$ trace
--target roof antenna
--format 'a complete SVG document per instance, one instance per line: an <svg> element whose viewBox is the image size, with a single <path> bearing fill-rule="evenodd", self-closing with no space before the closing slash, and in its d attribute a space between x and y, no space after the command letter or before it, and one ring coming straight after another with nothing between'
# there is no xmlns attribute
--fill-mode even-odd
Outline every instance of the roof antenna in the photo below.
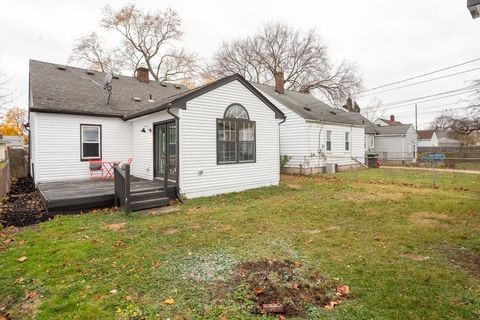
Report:
<svg viewBox="0 0 480 320"><path fill-rule="evenodd" d="M109 72L105 75L104 82L104 89L107 90L108 94L107 100L107 104L110 105L111 103L112 86L113 74L110 72Z"/></svg>

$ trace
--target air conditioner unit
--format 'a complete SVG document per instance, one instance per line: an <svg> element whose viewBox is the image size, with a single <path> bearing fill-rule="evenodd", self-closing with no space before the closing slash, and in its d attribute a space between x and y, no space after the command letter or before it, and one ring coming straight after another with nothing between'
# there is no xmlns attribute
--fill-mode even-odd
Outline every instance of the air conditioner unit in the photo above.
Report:
<svg viewBox="0 0 480 320"><path fill-rule="evenodd" d="M335 173L336 171L336 164L334 163L327 163L326 166L326 173Z"/></svg>

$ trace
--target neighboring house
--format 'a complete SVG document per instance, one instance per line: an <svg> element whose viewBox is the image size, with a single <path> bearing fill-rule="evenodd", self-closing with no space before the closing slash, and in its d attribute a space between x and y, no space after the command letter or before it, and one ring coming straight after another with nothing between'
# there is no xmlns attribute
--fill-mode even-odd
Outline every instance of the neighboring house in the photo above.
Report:
<svg viewBox="0 0 480 320"><path fill-rule="evenodd" d="M4 161L6 160L6 156L7 148L10 147L23 147L24 145L24 141L23 137L15 136L10 136L0 135L0 161Z"/></svg>
<svg viewBox="0 0 480 320"><path fill-rule="evenodd" d="M438 139L438 147L459 147L462 145L460 141L452 138L446 137L448 136L443 136Z"/></svg>
<svg viewBox="0 0 480 320"><path fill-rule="evenodd" d="M374 151L379 154L379 159L385 164L391 164L409 162L415 162L417 157L417 151L418 143L417 132L412 124L400 124L402 125L380 126L376 126L376 131Z"/></svg>
<svg viewBox="0 0 480 320"><path fill-rule="evenodd" d="M275 87L253 83L264 95L286 115L286 121L280 125L280 152L282 156L286 156L290 158L285 168L287 172L306 174L312 174L324 172L329 164L336 165L338 170L347 170L365 164L365 124L362 117L358 114L330 107L310 94L304 94L284 89L283 74L277 74Z"/></svg>
<svg viewBox="0 0 480 320"><path fill-rule="evenodd" d="M435 130L417 130L418 138L418 146L421 147L435 147L439 145L439 139L437 134Z"/></svg>
<svg viewBox="0 0 480 320"><path fill-rule="evenodd" d="M240 75L233 75L192 90L182 86L148 80L148 68L137 69L137 77L113 76L111 102L107 105L107 93L102 86L106 74L78 68L30 60L30 99L29 108L31 172L36 183L89 179L89 160L124 161L132 157L131 174L141 179L168 181L177 187L178 192L189 198L212 195L279 184L279 124L284 118L284 114L268 99Z"/></svg>
<svg viewBox="0 0 480 320"><path fill-rule="evenodd" d="M390 119L385 119L379 118L374 121L374 124L378 126L393 126L402 125L402 123L398 121L395 120L395 116L391 114Z"/></svg>

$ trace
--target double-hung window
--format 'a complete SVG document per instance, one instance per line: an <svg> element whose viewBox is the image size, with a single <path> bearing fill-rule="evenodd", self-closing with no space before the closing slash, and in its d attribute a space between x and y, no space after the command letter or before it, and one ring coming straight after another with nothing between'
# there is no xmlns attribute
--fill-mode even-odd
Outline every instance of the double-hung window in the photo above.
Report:
<svg viewBox="0 0 480 320"><path fill-rule="evenodd" d="M331 151L332 149L332 132L331 130L327 130L326 133L326 151Z"/></svg>
<svg viewBox="0 0 480 320"><path fill-rule="evenodd" d="M241 104L232 104L226 110L223 119L217 119L217 163L220 164L236 163L255 162L256 158L255 124L255 122L250 120L247 110Z"/></svg>
<svg viewBox="0 0 480 320"><path fill-rule="evenodd" d="M80 133L81 135L80 140L81 160L101 159L101 125L81 124L80 127Z"/></svg>
<svg viewBox="0 0 480 320"><path fill-rule="evenodd" d="M350 132L345 132L345 151L349 151L350 149Z"/></svg>

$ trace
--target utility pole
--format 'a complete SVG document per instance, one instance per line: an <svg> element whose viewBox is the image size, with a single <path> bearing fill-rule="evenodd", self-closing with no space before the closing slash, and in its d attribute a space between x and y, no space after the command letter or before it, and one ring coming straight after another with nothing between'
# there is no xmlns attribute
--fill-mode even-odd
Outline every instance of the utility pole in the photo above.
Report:
<svg viewBox="0 0 480 320"><path fill-rule="evenodd" d="M418 130L418 117L417 108L417 104L415 104L415 129Z"/></svg>

